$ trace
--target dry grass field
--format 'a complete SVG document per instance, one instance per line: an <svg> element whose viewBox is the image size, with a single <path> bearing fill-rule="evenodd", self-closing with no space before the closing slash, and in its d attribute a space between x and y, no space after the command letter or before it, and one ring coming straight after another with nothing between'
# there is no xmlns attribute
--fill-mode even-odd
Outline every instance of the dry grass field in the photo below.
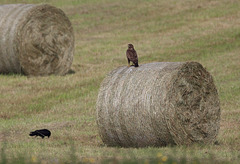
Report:
<svg viewBox="0 0 240 164"><path fill-rule="evenodd" d="M135 159L141 163L145 159L158 158L160 153L169 158L182 159L183 157L188 161L198 159L200 163L207 163L208 159L217 162L239 163L240 157L240 0L184 0L180 1L176 0L151 0L147 1L141 0L47 0L0 0L0 4L15 3L46 3L61 8L66 14L73 24L75 36L75 53L72 68L75 73L64 76L30 77L15 74L5 75L0 75L0 148L6 153L6 158L10 160L22 156L28 161L39 161L51 163L72 162L78 160L93 163L105 158L124 159ZM127 64L125 53L128 43L134 44L139 56L139 63L178 61L198 61L213 75L219 94L222 112L220 132L218 136L219 145L193 145L188 147L182 146L155 148L150 147L138 149L134 148L122 148L106 147L102 142L98 134L96 122L95 106L99 87L106 74L114 68ZM32 138L28 135L31 130L46 128L52 131L52 136L48 139Z"/></svg>

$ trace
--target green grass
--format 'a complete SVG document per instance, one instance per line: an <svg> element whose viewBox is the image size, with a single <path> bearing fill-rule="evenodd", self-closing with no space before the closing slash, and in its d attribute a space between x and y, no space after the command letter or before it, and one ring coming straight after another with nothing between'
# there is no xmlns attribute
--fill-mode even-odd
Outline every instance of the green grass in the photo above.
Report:
<svg viewBox="0 0 240 164"><path fill-rule="evenodd" d="M133 0L129 1L125 0L47 0L43 1L37 0L0 0L0 4L15 3L47 3L60 8L65 12L73 24L76 39L74 60L72 68L76 73L63 76L35 77L27 77L19 75L0 75L0 148L4 147L5 156L0 161L9 160L13 162L17 160L24 162L44 161L49 163L56 162L74 162L73 160L92 163L99 161L109 160L113 163L119 162L128 163L159 162L157 156L159 152L178 163L184 163L184 161L193 161L197 158L199 163L205 163L213 161L217 163L239 163L240 157L240 62L240 2L236 0L210 0L192 1L184 0L180 1L174 0L167 1L159 0ZM220 132L218 136L219 145L194 145L187 147L182 146L157 148L114 148L104 146L98 134L96 122L95 105L100 84L107 73L118 66L127 65L125 54L128 43L133 43L138 53L140 64L161 61L198 61L213 75L219 94L222 112ZM48 139L32 138L28 136L29 131L45 127L52 131L52 136Z"/></svg>

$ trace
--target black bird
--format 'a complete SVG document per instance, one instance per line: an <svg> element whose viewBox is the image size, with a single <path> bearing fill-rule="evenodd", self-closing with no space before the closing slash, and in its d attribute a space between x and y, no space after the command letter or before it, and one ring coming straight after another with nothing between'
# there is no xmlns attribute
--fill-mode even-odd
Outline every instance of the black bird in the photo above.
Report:
<svg viewBox="0 0 240 164"><path fill-rule="evenodd" d="M29 136L37 136L35 137L39 136L43 138L42 139L46 136L48 136L48 139L51 135L51 132L47 129L42 129L38 130L35 131L31 132L30 132Z"/></svg>
<svg viewBox="0 0 240 164"><path fill-rule="evenodd" d="M138 59L137 52L135 50L133 45L132 44L128 44L128 48L126 52L126 54L128 61L128 67L130 67L130 61L132 61L135 67L136 67L140 66L138 64Z"/></svg>

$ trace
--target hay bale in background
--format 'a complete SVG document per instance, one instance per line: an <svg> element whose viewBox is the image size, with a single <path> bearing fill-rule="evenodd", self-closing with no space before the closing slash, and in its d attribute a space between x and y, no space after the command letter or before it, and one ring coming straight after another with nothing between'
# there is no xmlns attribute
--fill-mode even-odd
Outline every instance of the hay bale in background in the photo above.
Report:
<svg viewBox="0 0 240 164"><path fill-rule="evenodd" d="M47 75L52 74L65 75L69 70L73 61L74 43L74 37L72 25L62 10L56 8L52 6L46 5L20 4L13 4L9 5L0 5L0 73L23 73L29 75Z"/></svg>
<svg viewBox="0 0 240 164"><path fill-rule="evenodd" d="M104 143L110 146L137 147L154 146L164 146L169 144L188 145L196 142L201 143L213 143L216 139L220 125L220 108L218 94L211 75L203 68L201 64L194 62L188 62L184 63L180 62L165 62L160 63L143 64L139 68L131 67L121 67L112 71L104 80L101 85L97 102L97 122L100 135Z"/></svg>

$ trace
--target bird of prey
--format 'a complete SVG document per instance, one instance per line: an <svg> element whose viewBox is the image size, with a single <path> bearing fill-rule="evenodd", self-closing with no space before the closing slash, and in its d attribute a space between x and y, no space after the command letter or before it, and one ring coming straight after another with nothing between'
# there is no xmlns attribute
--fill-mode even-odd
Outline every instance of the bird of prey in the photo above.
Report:
<svg viewBox="0 0 240 164"><path fill-rule="evenodd" d="M38 136L42 137L42 139L46 136L48 136L48 139L51 135L51 132L47 129L42 129L38 130L35 131L31 132L30 132L29 136L33 136L37 137Z"/></svg>
<svg viewBox="0 0 240 164"><path fill-rule="evenodd" d="M135 50L133 45L132 44L128 44L128 48L126 52L126 54L128 61L128 67L130 67L130 60L134 65L136 67L140 66L138 64L138 59L137 52Z"/></svg>

